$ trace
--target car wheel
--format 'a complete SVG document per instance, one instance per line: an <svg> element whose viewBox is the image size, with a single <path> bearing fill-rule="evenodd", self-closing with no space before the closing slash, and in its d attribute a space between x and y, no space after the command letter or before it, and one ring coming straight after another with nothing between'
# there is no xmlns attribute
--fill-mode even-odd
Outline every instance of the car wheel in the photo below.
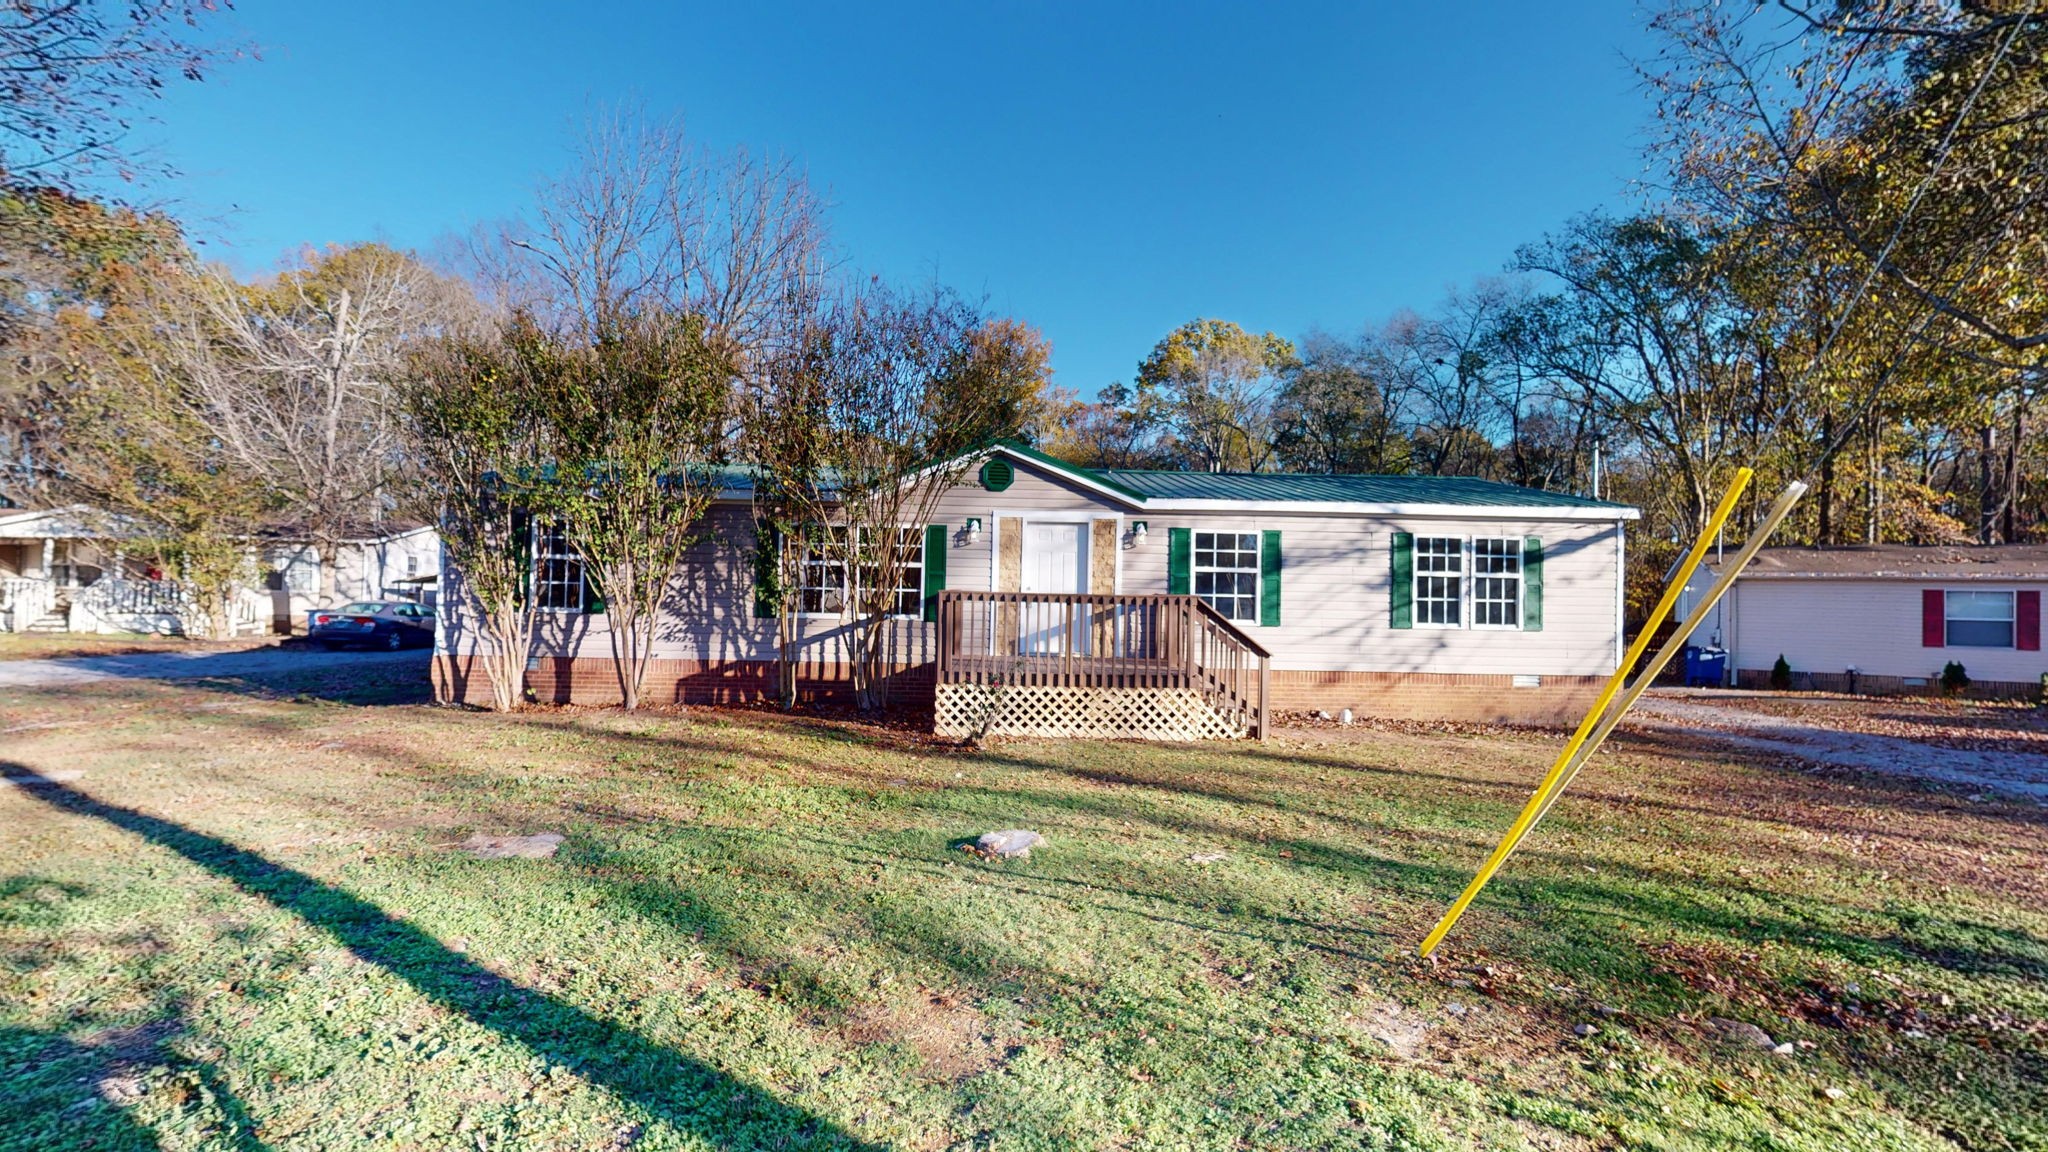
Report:
<svg viewBox="0 0 2048 1152"><path fill-rule="evenodd" d="M388 651L398 651L403 647L404 639L398 632L394 631L385 635L383 639L383 648Z"/></svg>

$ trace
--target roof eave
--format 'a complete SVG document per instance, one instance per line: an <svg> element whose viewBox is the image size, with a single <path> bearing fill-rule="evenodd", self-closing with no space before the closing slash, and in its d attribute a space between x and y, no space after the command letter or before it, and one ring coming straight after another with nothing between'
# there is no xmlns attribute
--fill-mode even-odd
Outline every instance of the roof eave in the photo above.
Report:
<svg viewBox="0 0 2048 1152"><path fill-rule="evenodd" d="M1515 519L1608 522L1640 519L1640 509L1622 506L1601 507L1565 506L1468 505L1421 502L1393 503L1326 501L1249 500L1151 497L1143 506L1158 513L1236 511L1390 517L1414 516L1469 519L1494 517Z"/></svg>

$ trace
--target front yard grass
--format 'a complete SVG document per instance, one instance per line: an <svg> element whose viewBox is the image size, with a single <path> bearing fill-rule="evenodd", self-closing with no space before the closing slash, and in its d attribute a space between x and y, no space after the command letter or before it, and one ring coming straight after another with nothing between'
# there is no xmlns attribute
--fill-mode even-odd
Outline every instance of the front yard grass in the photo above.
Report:
<svg viewBox="0 0 2048 1152"><path fill-rule="evenodd" d="M485 714L320 698L345 693L132 682L0 695L6 773L42 775L0 796L0 1149L1311 1148L2048 1149L2048 897L2043 810L1846 775L1819 775L1632 736L1591 769L1429 965L1411 951L1499 834L1559 744L1545 733L1378 731L1204 748L1024 741L970 753L902 733L756 712ZM555 859L477 859L455 848L473 832L566 834ZM958 845L1006 826L1049 837L1026 861L983 862ZM1712 1017L1751 1022L1797 1050L1782 1056L1721 1037Z"/></svg>
<svg viewBox="0 0 2048 1152"><path fill-rule="evenodd" d="M86 633L22 633L0 632L0 661L146 654L189 650L234 651L275 643L275 637L212 642L177 636L135 633L103 635Z"/></svg>

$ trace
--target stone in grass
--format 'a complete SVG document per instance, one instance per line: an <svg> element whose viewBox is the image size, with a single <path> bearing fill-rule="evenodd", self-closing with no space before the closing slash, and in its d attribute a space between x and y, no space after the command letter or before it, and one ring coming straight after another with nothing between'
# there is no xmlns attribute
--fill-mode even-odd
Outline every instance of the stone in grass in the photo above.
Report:
<svg viewBox="0 0 2048 1152"><path fill-rule="evenodd" d="M509 858L542 859L553 856L565 837L555 833L545 833L523 836L494 836L479 833L471 835L460 847L478 858L487 859Z"/></svg>
<svg viewBox="0 0 2048 1152"><path fill-rule="evenodd" d="M993 859L1027 858L1032 848L1045 844L1044 837L1033 831L1021 829L1007 829L987 833L979 838L974 847L978 854Z"/></svg>
<svg viewBox="0 0 2048 1152"><path fill-rule="evenodd" d="M1581 1023L1573 1029L1574 1034L1581 1038L1588 1038L1597 1034L1599 1031L1598 1027L1590 1023Z"/></svg>
<svg viewBox="0 0 2048 1152"><path fill-rule="evenodd" d="M1707 1021L1708 1026L1724 1039L1738 1045L1767 1051L1776 1049L1777 1043L1761 1028L1751 1023L1718 1017L1710 1017Z"/></svg>

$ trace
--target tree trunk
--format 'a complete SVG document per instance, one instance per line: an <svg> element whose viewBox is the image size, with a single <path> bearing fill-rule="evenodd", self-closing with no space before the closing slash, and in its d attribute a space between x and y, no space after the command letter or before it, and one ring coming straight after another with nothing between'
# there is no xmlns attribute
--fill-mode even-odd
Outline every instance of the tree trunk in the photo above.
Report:
<svg viewBox="0 0 2048 1152"><path fill-rule="evenodd" d="M1816 495L1818 523L1815 542L1823 547L1835 543L1832 510L1834 483L1834 457L1831 452L1821 460ZM1824 448L1831 447L1834 439L1834 418L1832 412L1826 412L1822 418L1821 441Z"/></svg>
<svg viewBox="0 0 2048 1152"><path fill-rule="evenodd" d="M1881 434L1882 422L1874 411L1868 418L1866 446L1867 495L1866 510L1866 543L1873 545L1882 543L1882 479Z"/></svg>
<svg viewBox="0 0 2048 1152"><path fill-rule="evenodd" d="M1979 543L1987 545L1995 543L1997 520L1994 456L1996 451L1996 429L1988 419L1980 429L1979 464Z"/></svg>
<svg viewBox="0 0 2048 1152"><path fill-rule="evenodd" d="M2020 488L2019 482L2020 462L2019 450L2024 430L2024 396L2015 396L2012 433L2007 446L2005 465L2006 483L2003 501L2003 539L2008 543L2017 541L2019 537L2017 520Z"/></svg>

